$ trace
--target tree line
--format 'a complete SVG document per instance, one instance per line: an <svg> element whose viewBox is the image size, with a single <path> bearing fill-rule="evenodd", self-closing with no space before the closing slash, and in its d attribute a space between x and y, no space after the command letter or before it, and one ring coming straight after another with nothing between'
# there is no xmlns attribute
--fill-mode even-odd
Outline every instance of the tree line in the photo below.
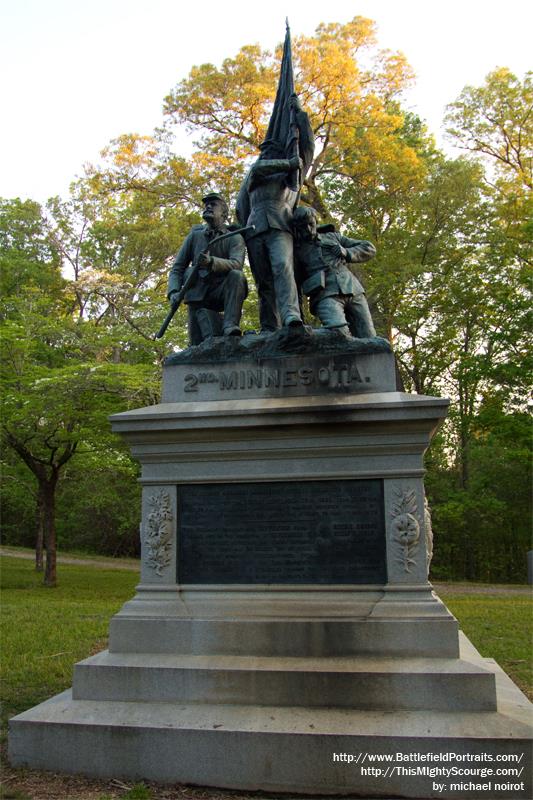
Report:
<svg viewBox="0 0 533 800"><path fill-rule="evenodd" d="M433 577L493 581L525 581L530 519L530 423L527 401L531 378L531 294L533 74L520 79L503 66L494 69L481 87L466 87L447 109L445 123L450 141L465 153L454 159L439 150L424 121L403 107L403 93L414 77L402 54L379 49L374 22L358 17L346 24L321 24L314 35L293 40L296 89L311 120L318 146L300 199L347 234L374 242L379 255L361 274L380 334L392 341L406 391L451 397L451 412L428 453L426 482L435 533ZM222 191L233 205L242 179L263 138L275 92L280 55L249 44L219 66L199 65L164 98L162 125L151 135L125 134L108 144L98 165L89 166L65 198L53 197L44 205L12 198L0 201L3 541L36 547L37 567L42 568L42 542L47 552L45 584L56 584L55 545L116 555L137 553L140 506L136 466L107 423L109 413L158 402L162 360L171 348L186 346L185 314L179 314L162 343L152 340L165 312L166 279L170 261L192 224L200 221L201 198L207 188ZM185 127L195 144L187 158L176 151L176 131ZM245 304L243 327L257 328L256 297L253 290Z"/></svg>

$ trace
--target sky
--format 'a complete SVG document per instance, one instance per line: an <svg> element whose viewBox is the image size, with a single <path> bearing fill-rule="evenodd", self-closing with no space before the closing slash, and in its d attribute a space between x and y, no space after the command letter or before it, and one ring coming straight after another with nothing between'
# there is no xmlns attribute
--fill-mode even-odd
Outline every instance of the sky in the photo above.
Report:
<svg viewBox="0 0 533 800"><path fill-rule="evenodd" d="M233 57L244 44L258 43L271 50L283 39L287 14L293 35L311 35L320 22L347 22L355 16L365 16L376 21L379 47L402 51L417 74L416 86L407 94L407 106L425 120L440 146L444 145L441 128L445 105L454 101L465 85L480 85L495 66L507 66L521 78L533 66L530 54L533 25L533 3L525 0L393 0L271 0L255 3L251 0L59 0L0 0L0 196L29 198L42 202L56 194L66 198L70 182L83 173L83 164L98 161L100 151L112 139L124 133L150 134L162 121L163 98L197 64L209 62L219 65L225 57ZM191 144L184 131L180 137L185 155Z"/></svg>

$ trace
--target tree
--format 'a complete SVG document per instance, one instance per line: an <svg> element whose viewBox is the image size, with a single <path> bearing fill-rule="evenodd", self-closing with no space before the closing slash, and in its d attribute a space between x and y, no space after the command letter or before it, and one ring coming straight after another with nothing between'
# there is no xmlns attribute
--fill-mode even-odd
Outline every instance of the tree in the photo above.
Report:
<svg viewBox="0 0 533 800"><path fill-rule="evenodd" d="M108 362L102 338L93 320L85 320L72 310L80 308L70 282L60 276L61 257L50 228L36 203L2 202L2 260L9 274L16 275L18 266L23 265L25 282L11 279L11 293L4 298L2 309L2 356L0 377L2 392L2 439L29 469L37 484L37 506L47 553L44 581L47 586L56 585L56 542L55 511L58 482L68 462L81 450L103 450L113 446L107 420L108 414L123 408L126 403L137 405L151 401L155 394L150 377L154 372L154 365L117 365Z"/></svg>
<svg viewBox="0 0 533 800"><path fill-rule="evenodd" d="M109 448L108 415L124 408L125 403L143 400L145 375L110 364L84 364L79 362L60 366L43 363L43 347L34 348L27 334L47 339L45 350L53 348L51 362L63 358L67 361L68 328L65 336L65 320L43 323L42 319L26 315L24 319L25 329L18 323L4 324L2 348L5 361L2 373L2 427L4 441L25 464L34 476L38 487L38 506L47 554L44 584L54 586L56 582L56 538L55 511L58 482L65 467L78 451L89 450L98 452Z"/></svg>
<svg viewBox="0 0 533 800"><path fill-rule="evenodd" d="M495 394L484 398L471 426L472 436L470 448L470 479L466 488L458 488L446 464L437 465L428 472L427 488L433 500L433 523L436 531L434 560L432 568L435 578L450 579L454 578L492 582L527 581L526 555L530 545L531 494L529 490L531 478L531 430L529 414L522 412L505 412L502 397Z"/></svg>
<svg viewBox="0 0 533 800"><path fill-rule="evenodd" d="M487 314L492 320L493 332L487 347L485 361L490 381L504 397L508 408L523 408L532 374L531 353L531 280L533 225L532 179L533 159L533 73L527 73L522 83L507 68L499 68L490 73L482 87L465 87L457 101L449 105L446 119L449 136L456 145L471 152L484 169L483 179L485 203L488 209L480 240L480 255L487 294Z"/></svg>
<svg viewBox="0 0 533 800"><path fill-rule="evenodd" d="M412 72L401 54L377 49L375 24L370 20L356 16L350 23L320 25L313 37L297 37L293 42L296 88L310 117L317 144L315 159L307 177L303 200L314 206L323 217L336 216L341 205L332 198L332 186L325 183L328 193L322 192L322 183L334 175L340 183L357 186L368 195L373 189L383 198L407 189L419 177L420 167L416 150L401 132L405 119L397 99L412 79ZM233 197L241 182L250 157L254 156L264 136L274 96L280 59L256 46L242 48L234 59L225 59L220 69L208 64L193 68L188 78L180 83L165 100L166 130L171 131L174 124L183 124L200 135L196 143L203 154L202 167L211 162L217 165L219 179L229 195Z"/></svg>
<svg viewBox="0 0 533 800"><path fill-rule="evenodd" d="M153 332L156 328L157 296L167 268L168 254L174 246L175 236L170 215L156 205L150 195L130 191L125 197L115 192L114 196L94 190L93 179L79 181L72 186L70 199L64 203L56 197L47 204L52 238L72 279L70 285L76 298L71 313L81 322L91 320L103 339L107 337L111 357L116 363L148 360L153 358Z"/></svg>
<svg viewBox="0 0 533 800"><path fill-rule="evenodd" d="M506 68L497 68L487 76L485 85L481 87L466 86L457 100L449 105L445 121L448 125L448 132L455 145L484 158L491 162L497 174L512 174L515 181L529 189L533 189L533 72L526 73L523 84Z"/></svg>
<svg viewBox="0 0 533 800"><path fill-rule="evenodd" d="M293 47L297 89L313 125L318 148L301 197L327 221L337 222L347 234L372 240L379 253L362 275L379 331L392 341L407 390L452 397L451 414L430 453L428 482L437 534L436 570L448 559L455 577L515 577L520 574L524 533L513 539L512 526L523 531L511 508L527 508L513 488L523 459L522 439L527 391L531 373L530 318L531 220L531 76L522 83L506 69L496 69L481 88L467 87L447 115L452 137L470 156L451 160L438 151L422 120L402 108L402 92L413 76L402 55L378 49L374 22L356 16L349 24L321 24L312 37L296 37ZM99 166L89 168L66 201L53 199L42 214L37 204L8 204L3 207L4 302L6 414L9 431L29 437L23 441L49 468L76 441L75 454L60 466L64 489L60 535L77 536L65 502L90 487L92 478L80 477L82 463L96 482L133 474L117 444L105 434L109 409L126 405L124 386L134 387L131 402L158 398L152 380L169 348L186 344L184 314L178 315L164 342L155 344L151 336L160 326L170 260L193 223L200 222L201 199L206 189L221 189L232 201L264 135L275 91L280 57L248 45L217 67L211 64L196 65L165 99L165 124L150 137L127 133L110 143ZM125 508L118 512L105 491L98 506L102 530L111 531L110 518L119 513L116 529L127 531L134 525ZM185 124L196 136L196 150L187 160L174 152L174 127ZM255 328L256 298L253 288L244 308L243 326ZM39 404L43 385L62 416ZM107 535L105 547L114 552L125 546L126 539ZM504 565L505 549L513 553L509 574ZM498 484L495 464L503 477Z"/></svg>

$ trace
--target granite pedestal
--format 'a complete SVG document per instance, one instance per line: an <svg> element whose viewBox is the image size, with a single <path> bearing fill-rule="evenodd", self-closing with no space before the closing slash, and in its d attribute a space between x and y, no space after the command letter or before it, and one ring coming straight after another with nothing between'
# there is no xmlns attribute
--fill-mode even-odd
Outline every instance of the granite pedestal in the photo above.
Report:
<svg viewBox="0 0 533 800"><path fill-rule="evenodd" d="M141 580L135 595L110 622L109 650L75 665L73 689L11 720L10 757L13 764L93 775L296 793L351 794L368 797L530 797L531 705L494 662L482 658L459 633L457 621L435 595L427 577L433 537L423 487L423 455L446 412L447 400L397 392L392 353L369 351L311 358L304 353L239 361L239 352L225 363L176 363L165 368L162 404L113 416L113 428L126 439L142 468L143 499ZM523 772L482 778L479 770L501 764ZM510 794L504 783L523 784ZM430 770L459 769L454 775Z"/></svg>

